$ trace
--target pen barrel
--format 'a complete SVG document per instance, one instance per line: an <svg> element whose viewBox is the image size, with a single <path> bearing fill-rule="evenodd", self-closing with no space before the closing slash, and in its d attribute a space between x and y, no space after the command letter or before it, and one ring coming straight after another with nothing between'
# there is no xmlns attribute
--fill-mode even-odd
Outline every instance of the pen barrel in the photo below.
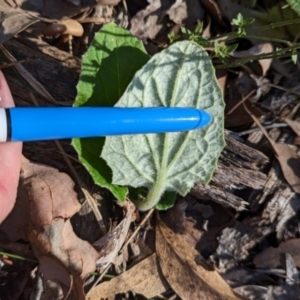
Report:
<svg viewBox="0 0 300 300"><path fill-rule="evenodd" d="M0 109L0 137L1 141L9 140L14 141L34 141L58 139L96 137L113 135L136 134L157 133L183 131L191 130L197 128L201 122L201 111L193 108L122 108L85 107L75 108L60 108L48 107L46 108L20 108ZM6 118L6 124L4 124L4 118Z"/></svg>

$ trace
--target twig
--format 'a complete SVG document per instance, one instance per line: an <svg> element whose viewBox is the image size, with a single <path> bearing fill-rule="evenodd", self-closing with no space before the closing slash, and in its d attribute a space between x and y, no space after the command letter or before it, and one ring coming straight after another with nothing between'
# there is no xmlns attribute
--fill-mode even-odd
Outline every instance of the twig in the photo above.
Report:
<svg viewBox="0 0 300 300"><path fill-rule="evenodd" d="M146 215L139 225L137 227L129 238L123 245L119 252L120 253L130 242L136 235L139 231L149 219L153 213L155 209L156 208L152 208ZM88 294L101 280L110 267L111 267L112 263L110 263L107 267L102 273L97 280L96 280L87 293Z"/></svg>
<svg viewBox="0 0 300 300"><path fill-rule="evenodd" d="M103 234L106 234L107 232L103 219L99 210L96 204L96 203L95 199L91 196L85 184L82 182L73 166L69 158L66 154L64 150L59 141L55 140L55 143L58 148L71 171L80 188L93 211L99 226Z"/></svg>
<svg viewBox="0 0 300 300"><path fill-rule="evenodd" d="M137 234L139 231L144 225L146 223L153 213L155 209L156 208L152 208L152 209L148 211L148 212L144 218L141 222L136 228L130 237L125 243L122 248L122 249L126 247L132 240Z"/></svg>
<svg viewBox="0 0 300 300"><path fill-rule="evenodd" d="M265 129L278 128L284 127L288 127L289 126L285 123L274 123L269 125L263 126ZM255 127L235 134L239 135L237 136L242 136L247 135L260 129L259 127Z"/></svg>
<svg viewBox="0 0 300 300"><path fill-rule="evenodd" d="M23 65L16 63L18 62L14 56L2 45L0 45L0 49L8 60L12 63L15 63L14 67L22 77L29 85L32 88L38 93L44 97L49 101L55 104L63 105L66 106L70 105L70 103L66 103L60 102L54 99L51 95L40 82L33 77L26 69Z"/></svg>
<svg viewBox="0 0 300 300"><path fill-rule="evenodd" d="M279 156L278 152L276 150L276 144L269 136L266 130L261 124L260 122L255 115L251 113L251 112L247 107L244 101L243 102L244 107L247 112L251 117L256 124L260 129L270 144L273 151L277 157Z"/></svg>
<svg viewBox="0 0 300 300"><path fill-rule="evenodd" d="M282 90L286 92L285 95L286 93L290 94L294 94L298 96L300 96L300 93L294 90L296 88L291 89L287 89L281 86L280 86L273 84L269 84L271 88L272 87L273 87L277 89Z"/></svg>
<svg viewBox="0 0 300 300"><path fill-rule="evenodd" d="M33 59L29 58L25 58L27 59L23 59L21 60L8 63L4 63L1 65L0 66L0 70L2 70L2 69L14 66L17 64L21 64L25 62L27 62Z"/></svg>
<svg viewBox="0 0 300 300"><path fill-rule="evenodd" d="M89 289L86 294L88 295L95 286L99 284L98 283L102 280L103 277L111 266L112 264L111 262L105 269L102 273L93 284Z"/></svg>
<svg viewBox="0 0 300 300"><path fill-rule="evenodd" d="M246 100L254 94L255 90L252 90L247 96L242 98L237 104L226 113L226 117L234 112L240 105L244 103L245 99Z"/></svg>

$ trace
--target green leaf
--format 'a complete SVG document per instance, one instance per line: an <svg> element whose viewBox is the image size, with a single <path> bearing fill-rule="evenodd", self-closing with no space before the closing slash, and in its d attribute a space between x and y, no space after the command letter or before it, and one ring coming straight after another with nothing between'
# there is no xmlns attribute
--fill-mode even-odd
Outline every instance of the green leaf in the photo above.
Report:
<svg viewBox="0 0 300 300"><path fill-rule="evenodd" d="M166 210L174 206L174 205L176 198L177 194L175 192L171 191L166 191L161 198L159 203L156 206L157 209L160 210Z"/></svg>
<svg viewBox="0 0 300 300"><path fill-rule="evenodd" d="M249 19L244 19L242 25L245 26L249 25L255 22L255 19L253 18L247 18Z"/></svg>
<svg viewBox="0 0 300 300"><path fill-rule="evenodd" d="M292 53L291 58L294 64L297 64L298 56L297 50L296 49L292 51Z"/></svg>
<svg viewBox="0 0 300 300"><path fill-rule="evenodd" d="M196 27L194 31L195 36L196 35L200 35L203 30L203 23L199 23Z"/></svg>
<svg viewBox="0 0 300 300"><path fill-rule="evenodd" d="M204 128L187 132L183 132L160 134L134 135L107 137L101 156L105 159L113 171L113 183L120 185L138 187L146 187L149 191L147 199L135 202L140 210L147 210L157 205L161 197L165 191L173 191L185 196L196 182L208 183L216 166L219 155L225 144L223 124L224 114L224 103L221 90L217 82L211 62L205 50L193 42L185 41L176 43L153 57L149 61L135 76L122 97L115 106L122 107L156 107L160 106L173 107L193 107L205 110L211 114L212 123Z"/></svg>
<svg viewBox="0 0 300 300"><path fill-rule="evenodd" d="M228 55L236 50L238 46L238 44L233 44L226 47L226 52Z"/></svg>
<svg viewBox="0 0 300 300"><path fill-rule="evenodd" d="M77 88L77 95L74 106L113 106L120 98L131 81L136 71L140 69L149 59L149 57L144 48L142 43L130 34L130 32L111 23L103 26L100 32L96 33L94 39L87 52L83 57L82 66L82 70ZM106 163L100 156L105 140L104 138L90 138L88 139L73 139L72 144L76 150L80 160L92 176L96 184L109 189L119 201L123 201L128 191L126 187L119 186L112 184L112 171Z"/></svg>
<svg viewBox="0 0 300 300"><path fill-rule="evenodd" d="M296 13L300 16L300 1L298 0L287 0L287 2Z"/></svg>

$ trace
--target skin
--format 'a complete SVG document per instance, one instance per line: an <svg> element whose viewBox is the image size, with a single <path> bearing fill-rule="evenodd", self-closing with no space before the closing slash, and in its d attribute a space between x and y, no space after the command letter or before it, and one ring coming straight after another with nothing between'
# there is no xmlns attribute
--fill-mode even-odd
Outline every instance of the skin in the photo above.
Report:
<svg viewBox="0 0 300 300"><path fill-rule="evenodd" d="M0 143L0 224L5 219L12 209L14 205L16 197L20 171L21 165L22 142L15 142L13 143ZM2 72L0 70L0 107L14 107L14 102L12 96L6 81Z"/></svg>

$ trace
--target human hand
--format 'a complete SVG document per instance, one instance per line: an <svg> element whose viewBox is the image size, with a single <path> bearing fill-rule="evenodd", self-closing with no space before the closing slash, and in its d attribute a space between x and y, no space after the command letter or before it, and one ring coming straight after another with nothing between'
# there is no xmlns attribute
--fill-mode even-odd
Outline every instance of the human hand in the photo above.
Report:
<svg viewBox="0 0 300 300"><path fill-rule="evenodd" d="M0 143L0 223L5 219L12 209L16 200L17 190L21 165L22 142L15 142L13 143ZM4 77L3 73L0 70L0 107L14 107L14 102L11 93Z"/></svg>

